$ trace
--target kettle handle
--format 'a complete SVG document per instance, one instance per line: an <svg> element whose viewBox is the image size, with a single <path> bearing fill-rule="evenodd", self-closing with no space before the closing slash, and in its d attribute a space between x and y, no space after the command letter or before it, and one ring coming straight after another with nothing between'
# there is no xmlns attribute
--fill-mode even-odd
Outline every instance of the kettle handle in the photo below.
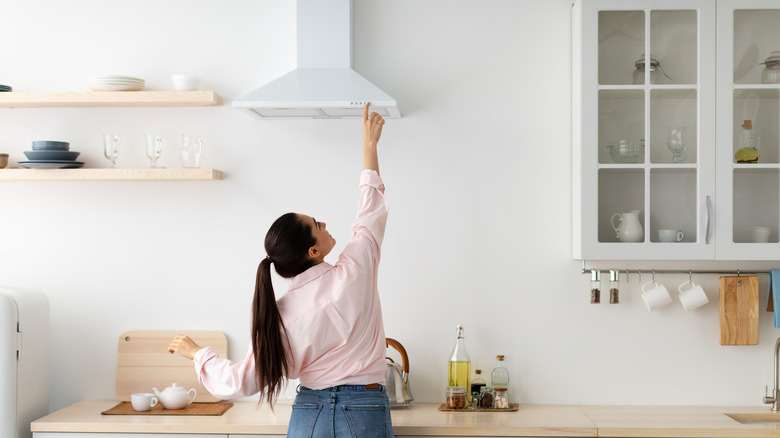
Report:
<svg viewBox="0 0 780 438"><path fill-rule="evenodd" d="M397 341L391 338L386 338L386 347L392 347L398 351L401 355L402 359L402 368L403 372L408 374L409 370L409 361L407 353L403 346Z"/></svg>

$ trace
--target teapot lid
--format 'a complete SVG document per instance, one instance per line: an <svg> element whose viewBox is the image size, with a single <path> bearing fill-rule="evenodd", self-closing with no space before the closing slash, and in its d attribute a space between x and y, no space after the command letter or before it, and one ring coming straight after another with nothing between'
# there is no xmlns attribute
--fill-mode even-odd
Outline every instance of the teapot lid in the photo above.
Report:
<svg viewBox="0 0 780 438"><path fill-rule="evenodd" d="M644 52L636 62L635 60L635 67L640 67L644 68L644 67L646 63L645 57L645 56ZM652 52L650 55L650 63L651 67L656 67L660 66L660 62L656 59L654 58Z"/></svg>
<svg viewBox="0 0 780 438"><path fill-rule="evenodd" d="M775 64L780 63L780 51L773 51L770 56L766 58L765 62L759 64L770 64L774 65Z"/></svg>

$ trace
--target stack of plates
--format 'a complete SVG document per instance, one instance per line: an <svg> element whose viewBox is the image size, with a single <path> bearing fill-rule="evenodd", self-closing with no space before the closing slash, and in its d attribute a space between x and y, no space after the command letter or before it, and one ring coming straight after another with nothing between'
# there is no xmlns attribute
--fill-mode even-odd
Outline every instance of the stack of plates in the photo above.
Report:
<svg viewBox="0 0 780 438"><path fill-rule="evenodd" d="M12 87L10 86L4 85L0 85L0 92L10 92L12 91Z"/></svg>
<svg viewBox="0 0 780 438"><path fill-rule="evenodd" d="M144 89L146 80L128 76L112 75L104 75L100 76L92 76L87 79L87 87L95 91L139 91Z"/></svg>
<svg viewBox="0 0 780 438"><path fill-rule="evenodd" d="M46 169L77 168L82 167L85 163L74 160L79 156L79 152L69 151L69 142L51 141L32 141L32 151L25 151L24 153L29 160L27 161L19 161L19 165L28 168Z"/></svg>

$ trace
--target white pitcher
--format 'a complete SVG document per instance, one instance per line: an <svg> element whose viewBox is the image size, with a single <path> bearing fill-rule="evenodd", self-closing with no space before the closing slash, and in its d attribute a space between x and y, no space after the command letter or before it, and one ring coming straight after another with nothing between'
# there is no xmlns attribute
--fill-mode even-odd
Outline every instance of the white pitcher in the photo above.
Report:
<svg viewBox="0 0 780 438"><path fill-rule="evenodd" d="M615 213L611 219L611 224L617 235L616 237L621 241L626 242L642 242L644 239L644 232L639 220L639 216L640 210L631 210L633 211L622 213ZM619 219L619 226L615 227L614 220L617 216Z"/></svg>

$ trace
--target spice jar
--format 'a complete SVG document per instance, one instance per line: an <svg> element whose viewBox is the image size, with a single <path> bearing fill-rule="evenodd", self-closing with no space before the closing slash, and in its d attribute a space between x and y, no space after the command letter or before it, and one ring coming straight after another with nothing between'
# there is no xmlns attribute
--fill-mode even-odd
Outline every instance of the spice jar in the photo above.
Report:
<svg viewBox="0 0 780 438"><path fill-rule="evenodd" d="M591 270L591 279L590 302L592 304L596 304L600 303L600 290L601 286L600 281L600 271L596 270Z"/></svg>
<svg viewBox="0 0 780 438"><path fill-rule="evenodd" d="M619 270L610 270L610 279L609 304L619 304Z"/></svg>
<svg viewBox="0 0 780 438"><path fill-rule="evenodd" d="M446 407L450 409L465 409L467 406L466 389L462 386L449 386L446 390Z"/></svg>
<svg viewBox="0 0 780 438"><path fill-rule="evenodd" d="M780 51L775 51L767 58L763 64L765 66L762 72L762 77L761 79L763 84L771 84L780 83Z"/></svg>
<svg viewBox="0 0 780 438"><path fill-rule="evenodd" d="M497 409L509 409L509 404L507 394L507 389L503 388L495 388L494 407Z"/></svg>
<svg viewBox="0 0 780 438"><path fill-rule="evenodd" d="M479 401L479 408L488 409L493 408L494 402L494 397L493 388L485 386L481 388L480 392Z"/></svg>

